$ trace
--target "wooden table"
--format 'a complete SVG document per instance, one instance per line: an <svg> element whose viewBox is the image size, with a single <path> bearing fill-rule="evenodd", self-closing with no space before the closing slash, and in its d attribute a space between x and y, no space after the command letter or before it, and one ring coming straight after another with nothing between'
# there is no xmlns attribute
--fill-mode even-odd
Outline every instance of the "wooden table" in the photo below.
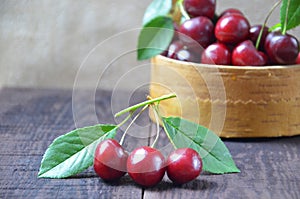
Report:
<svg viewBox="0 0 300 199"><path fill-rule="evenodd" d="M144 189L132 182L128 175L124 177L118 182L110 184L105 183L96 176L92 168L76 176L66 179L38 179L37 175L43 154L50 143L58 136L75 128L72 106L72 90L2 88L0 92L0 138L1 142L0 149L0 198L140 198L161 198L165 199L182 198L186 199L191 198L274 198L282 199L287 198L300 198L300 136L271 139L236 139L224 140L241 172L240 174L213 175L205 173L195 180L182 186L175 186L165 177L161 183L152 188ZM97 91L95 100L97 116L102 123L115 123L110 109L111 92L107 91ZM125 148L130 150L139 145L146 145L151 138L139 139L132 137L125 144ZM154 130L153 125L147 125L150 121L145 113L140 120L140 126L145 125L145 134ZM82 103L81 117L87 121L91 116ZM145 96L143 92L132 97L131 103L142 101ZM166 142L166 138L162 133L161 143ZM85 95L83 90L82 94L83 100Z"/></svg>

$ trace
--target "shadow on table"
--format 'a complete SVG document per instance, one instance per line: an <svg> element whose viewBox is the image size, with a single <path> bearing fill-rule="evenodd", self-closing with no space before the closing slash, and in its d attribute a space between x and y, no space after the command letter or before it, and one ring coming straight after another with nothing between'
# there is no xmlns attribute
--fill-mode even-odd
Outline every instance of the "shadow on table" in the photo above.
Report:
<svg viewBox="0 0 300 199"><path fill-rule="evenodd" d="M207 190L214 189L217 187L217 183L212 181L204 180L197 179L185 184L181 185L176 185L169 181L165 180L165 179L155 186L154 187L146 188L141 186L137 184L127 175L126 175L119 180L120 181L112 182L105 182L99 178L99 182L105 183L106 185L113 186L135 186L141 188L143 188L149 191L160 191L176 189L191 190Z"/></svg>
<svg viewBox="0 0 300 199"><path fill-rule="evenodd" d="M188 183L181 185L176 185L169 181L164 180L157 185L151 188L146 188L148 192L149 191L162 191L178 189L187 190L207 190L214 189L218 186L216 182L200 179L196 179Z"/></svg>
<svg viewBox="0 0 300 199"><path fill-rule="evenodd" d="M150 191L158 190L162 191L177 188L175 189L192 190L207 190L214 189L218 186L216 182L210 181L203 179L196 179L188 183L181 185L177 185L168 180L166 176L165 176L163 180L160 183L153 187L148 188L144 188ZM133 181L128 174L127 174L120 179L120 180L112 182L106 182L99 178L95 173L91 171L87 171L72 177L66 178L69 179L90 179L98 181L99 183L103 183L109 186L134 186L138 187L143 188L145 187L140 186ZM206 173L202 174L205 175Z"/></svg>

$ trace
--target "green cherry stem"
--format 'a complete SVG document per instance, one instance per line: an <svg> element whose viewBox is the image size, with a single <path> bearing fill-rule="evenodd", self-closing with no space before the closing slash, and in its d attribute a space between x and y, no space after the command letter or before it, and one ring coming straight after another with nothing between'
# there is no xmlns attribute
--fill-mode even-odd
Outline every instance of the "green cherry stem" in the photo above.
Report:
<svg viewBox="0 0 300 199"><path fill-rule="evenodd" d="M260 48L259 47L259 46L263 32L265 25L266 27L267 22L269 19L271 15L275 9L282 1L283 0L279 0L281 1L276 2L272 7L264 21L264 22L258 36L256 43L256 49Z"/></svg>
<svg viewBox="0 0 300 199"><path fill-rule="evenodd" d="M136 120L146 109L146 107L147 109L149 105L145 105L140 111L134 118L127 127L123 134L121 139L119 143L121 144L119 145L122 145L124 141L126 135L128 131L128 130ZM129 116L129 118L133 115L131 114L127 115ZM126 122L128 120L127 118Z"/></svg>
<svg viewBox="0 0 300 199"><path fill-rule="evenodd" d="M183 4L183 0L179 0L177 3L179 7L181 13L184 18L188 20L189 18L190 20L190 17L184 8Z"/></svg>
<svg viewBox="0 0 300 199"><path fill-rule="evenodd" d="M153 149L155 146L155 145L157 142L159 138L160 133L159 120L158 111L156 107L154 106L159 106L154 104L151 106L155 117L156 123L156 128L157 134L156 132L156 137L151 146Z"/></svg>
<svg viewBox="0 0 300 199"><path fill-rule="evenodd" d="M169 99L177 97L176 96L176 94L172 93L170 94L161 96L161 97L156 98L145 101L129 107L115 114L115 117L118 117L124 114L129 112L133 112L138 109L147 105L154 104L152 103L160 102L160 101Z"/></svg>
<svg viewBox="0 0 300 199"><path fill-rule="evenodd" d="M290 4L290 0L287 1L286 14L284 24L282 31L282 34L285 35L287 30L288 15L288 12Z"/></svg>

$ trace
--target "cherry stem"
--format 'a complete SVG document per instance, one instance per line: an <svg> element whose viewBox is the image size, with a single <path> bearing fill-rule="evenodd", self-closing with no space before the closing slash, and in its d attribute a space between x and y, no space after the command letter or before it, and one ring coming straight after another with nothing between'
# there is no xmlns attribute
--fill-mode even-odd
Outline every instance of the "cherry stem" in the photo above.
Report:
<svg viewBox="0 0 300 199"><path fill-rule="evenodd" d="M156 122L156 128L157 134L156 132L156 137L151 146L153 149L156 144L159 138L160 133L159 122L159 117L157 111L158 110L154 107L153 107L152 111L153 110ZM154 106L159 106L157 105L151 105Z"/></svg>
<svg viewBox="0 0 300 199"><path fill-rule="evenodd" d="M161 97L156 98L145 101L129 107L115 114L115 117L118 117L124 114L129 112L133 112L140 108L145 106L148 105L152 104L156 102L160 102L160 101L169 99L177 97L176 96L175 92L170 94L161 96Z"/></svg>
<svg viewBox="0 0 300 199"><path fill-rule="evenodd" d="M146 109L146 107L147 109L149 105L147 105L143 107L140 111L134 118L127 127L123 134L121 139L119 143L121 144L119 145L122 145L124 141L126 135L129 129L136 120ZM130 112L132 113L128 115L129 117L130 118L133 114L133 112ZM128 116L124 121L125 121L123 124L128 120Z"/></svg>
<svg viewBox="0 0 300 199"><path fill-rule="evenodd" d="M283 0L279 0L281 1L276 2L272 7L264 21L264 22L258 36L258 38L256 42L256 49L260 48L259 47L259 46L263 32L265 25L266 27L267 22L269 19L271 15L275 9L281 2Z"/></svg>
<svg viewBox="0 0 300 199"><path fill-rule="evenodd" d="M183 4L183 0L181 0L177 2L181 13L183 17L187 19L188 21L190 18L190 17L184 8Z"/></svg>
<svg viewBox="0 0 300 199"><path fill-rule="evenodd" d="M282 33L284 36L286 33L287 29L288 15L287 17L288 13L288 12L290 4L290 0L287 1L286 14L283 28Z"/></svg>

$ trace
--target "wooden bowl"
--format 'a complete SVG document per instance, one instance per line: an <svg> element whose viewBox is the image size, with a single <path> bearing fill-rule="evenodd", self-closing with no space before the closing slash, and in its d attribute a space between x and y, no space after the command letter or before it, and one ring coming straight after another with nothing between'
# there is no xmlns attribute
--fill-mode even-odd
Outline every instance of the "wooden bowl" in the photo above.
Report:
<svg viewBox="0 0 300 199"><path fill-rule="evenodd" d="M179 116L205 126L211 129L221 137L234 138L257 137L268 137L291 136L300 134L300 65L252 67L254 66L244 67L200 64L178 61L160 55L155 57L151 61L151 77L150 94L152 98L173 92L177 93L177 98L160 102L160 108L165 116Z"/></svg>

